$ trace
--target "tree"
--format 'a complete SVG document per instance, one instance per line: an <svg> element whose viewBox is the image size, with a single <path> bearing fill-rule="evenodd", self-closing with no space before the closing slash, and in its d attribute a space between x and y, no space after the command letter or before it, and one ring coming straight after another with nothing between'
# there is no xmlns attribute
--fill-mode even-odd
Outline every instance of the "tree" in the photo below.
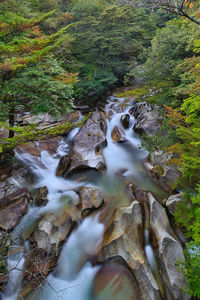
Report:
<svg viewBox="0 0 200 300"><path fill-rule="evenodd" d="M84 1L78 0L73 0L69 8L70 13L73 15L76 24L70 31L75 39L71 44L71 57L69 56L74 65L76 71L77 67L80 75L80 81L77 85L78 96L82 93L82 98L89 97L95 97L95 90L97 97L115 84L123 81L124 76L130 68L131 63L138 60L143 50L145 45L149 45L154 27L143 11L127 5L121 5L116 1L111 2L99 0L88 0Z"/></svg>
<svg viewBox="0 0 200 300"><path fill-rule="evenodd" d="M22 108L36 113L43 112L57 112L63 110L64 103L68 109L71 105L71 99L72 91L71 87L74 76L69 74L53 59L51 63L46 57L52 52L68 38L66 31L70 25L66 26L55 33L50 35L45 35L40 29L39 24L54 14L54 10L38 18L33 18L29 19L15 13L2 11L0 18L0 26L1 30L0 35L1 40L0 45L0 81L1 94L0 92L1 117L0 121L5 121L7 118L9 122L9 138L14 138L14 132L13 128L15 121L15 116ZM65 100L62 105L61 100Z"/></svg>
<svg viewBox="0 0 200 300"><path fill-rule="evenodd" d="M166 11L172 13L182 16L199 25L200 25L200 21L198 19L200 16L199 12L196 16L193 16L194 8L197 8L199 4L198 1L180 0L176 1L172 0L146 0L147 3L151 3L154 7L160 7Z"/></svg>

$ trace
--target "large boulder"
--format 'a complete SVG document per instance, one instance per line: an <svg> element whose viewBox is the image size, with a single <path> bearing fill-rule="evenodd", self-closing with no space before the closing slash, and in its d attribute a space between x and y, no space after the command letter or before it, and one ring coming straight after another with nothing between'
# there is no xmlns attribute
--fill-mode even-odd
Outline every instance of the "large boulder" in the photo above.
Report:
<svg viewBox="0 0 200 300"><path fill-rule="evenodd" d="M98 300L107 300L114 299L119 300L123 299L130 300L143 300L140 294L140 292L136 281L128 267L125 261L120 257L115 257L106 261L96 275L94 281L93 293L94 293L93 299Z"/></svg>
<svg viewBox="0 0 200 300"><path fill-rule="evenodd" d="M157 106L154 106L154 107L150 105L145 102L135 103L135 108L133 113L136 119L136 122L133 128L135 131L141 134L144 134L148 136L152 136L157 130L159 130L162 124L163 117L160 114Z"/></svg>
<svg viewBox="0 0 200 300"><path fill-rule="evenodd" d="M120 256L127 262L137 281L143 298L149 300L156 300L162 298L157 284L152 273L145 254L143 246L143 226L141 206L138 201L134 201L129 207L123 207L119 209L115 216L114 221L112 225L112 230L104 241L103 256L106 258L110 258L116 256Z"/></svg>
<svg viewBox="0 0 200 300"><path fill-rule="evenodd" d="M150 193L148 195L150 207L150 226L153 233L154 234L158 244L159 259L160 263L162 278L164 282L164 286L168 289L173 296L174 299L179 300L186 300L191 298L189 296L182 293L182 288L186 286L186 281L182 273L177 270L176 264L179 259L184 259L183 249L177 240L172 230L165 210L156 200Z"/></svg>
<svg viewBox="0 0 200 300"><path fill-rule="evenodd" d="M73 140L73 146L71 154L71 159L70 164L68 170L66 170L66 174L72 173L77 170L91 168L99 170L105 168L105 163L104 158L102 152L103 148L107 145L106 134L105 130L106 130L105 124L104 113L94 112L84 125L78 132L75 136Z"/></svg>
<svg viewBox="0 0 200 300"><path fill-rule="evenodd" d="M0 200L0 228L2 228L6 230L13 229L17 224L20 220L23 215L27 212L27 208L29 196L27 189L21 189L9 195L8 195Z"/></svg>

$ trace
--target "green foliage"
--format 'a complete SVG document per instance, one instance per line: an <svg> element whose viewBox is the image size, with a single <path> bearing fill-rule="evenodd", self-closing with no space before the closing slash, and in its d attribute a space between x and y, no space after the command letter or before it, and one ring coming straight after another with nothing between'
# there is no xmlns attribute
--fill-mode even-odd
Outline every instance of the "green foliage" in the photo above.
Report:
<svg viewBox="0 0 200 300"><path fill-rule="evenodd" d="M188 229L187 230L187 235L193 239L193 241L189 243L184 251L185 256L185 260L180 260L177 262L178 268L187 278L187 283L186 292L192 296L200 298L200 279L199 275L200 271L200 184L198 184L196 191L197 191L196 195L191 196L191 193L187 194L183 203L179 204L176 210L176 222Z"/></svg>
<svg viewBox="0 0 200 300"><path fill-rule="evenodd" d="M82 79L82 80L74 85L75 93L74 92L74 97L80 99L86 99L90 102L94 99L98 98L101 95L109 89L117 82L117 78L115 77L113 73L107 70L96 69L96 70L91 71L91 70L83 76L84 73L82 73L83 78Z"/></svg>
<svg viewBox="0 0 200 300"><path fill-rule="evenodd" d="M16 113L24 110L33 112L34 114L47 112L53 115L56 115L61 112L63 113L72 109L72 95L73 91L72 84L66 82L68 81L70 76L53 57L49 57L49 58L36 64L31 65L24 70L16 72L14 77L4 83L1 93L0 114L1 119L5 118L7 117L12 106L14 105ZM9 98L12 100L4 102L5 97Z"/></svg>
<svg viewBox="0 0 200 300"><path fill-rule="evenodd" d="M133 61L137 61L142 53L144 45L149 45L151 36L153 31L153 26L143 11L126 5L121 5L116 1L108 2L110 1L90 0L83 1L79 0L75 0L71 2L69 9L76 22L74 26L70 31L75 39L71 44L71 55L68 54L75 68L79 70L80 81L76 88L79 97L83 90L88 91L88 96L94 93L90 91L97 89L97 96L101 93L105 92L108 87L112 87L114 83L122 81L124 76L129 69ZM75 71L72 65L72 72Z"/></svg>
<svg viewBox="0 0 200 300"><path fill-rule="evenodd" d="M194 54L194 41L200 38L200 33L197 25L187 20L179 19L175 19L166 23L166 25L164 28L158 29L156 34L152 40L152 45L147 55L147 61L143 66L139 65L137 69L134 72L137 76L142 77L149 81L155 80L158 81L164 81L168 82L173 80L176 85L180 84L181 79L177 73L176 67L183 62L184 59L192 57ZM192 79L187 79L187 81ZM180 75L182 74L180 71Z"/></svg>
<svg viewBox="0 0 200 300"><path fill-rule="evenodd" d="M199 278L200 270L200 246L196 244L190 242L187 246L186 250L184 252L185 258L184 262L183 260L179 260L177 263L178 270L187 278L187 287L185 288L185 292L190 295L195 297L200 298L200 276Z"/></svg>

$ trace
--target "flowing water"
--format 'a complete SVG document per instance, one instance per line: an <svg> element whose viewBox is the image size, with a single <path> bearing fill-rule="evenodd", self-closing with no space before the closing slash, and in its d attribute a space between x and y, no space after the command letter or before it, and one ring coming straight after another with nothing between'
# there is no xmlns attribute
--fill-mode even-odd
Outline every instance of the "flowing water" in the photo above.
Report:
<svg viewBox="0 0 200 300"><path fill-rule="evenodd" d="M81 186L97 186L102 189L105 194L111 191L117 193L121 183L127 179L135 184L147 189L155 194L160 192L158 189L147 175L142 161L147 157L148 152L141 147L141 139L132 129L136 119L128 112L133 105L132 103L126 103L125 99L112 97L107 102L105 109L107 116L107 146L104 150L103 153L107 168L105 173L92 182L88 179L80 182L71 178L56 177L56 170L61 156L69 153L72 142L79 129L79 127L71 131L67 138L61 141L56 154L52 157L45 151L41 153L41 157L34 157L27 153L21 154L16 153L16 159L20 160L24 165L29 167L36 178L36 180L31 188L36 188L46 186L48 190L48 203L42 207L35 207L30 205L28 214L23 217L20 223L15 229L12 234L13 239L16 247L22 247L27 248L23 241L33 232L38 222L43 215L52 212L55 214L69 207L78 203L78 196L75 189ZM46 279L44 284L26 297L27 300L52 300L56 299L63 300L93 300L91 294L92 286L94 278L101 266L92 266L88 259L88 255L93 255L97 254L103 237L104 227L99 221L97 217L88 217L84 220L80 219L78 228L73 231L63 247L54 270ZM8 258L9 278L5 292L1 296L3 300L18 300L23 278L23 271L25 260L23 251L19 251ZM156 266L155 259L149 238L149 233L145 230L145 251L150 265L154 274ZM121 130L125 139L123 143L117 143L112 140L111 133L115 126ZM121 115L130 114L129 128L124 129L121 122ZM118 172L122 176L115 176ZM123 104L125 108L121 111Z"/></svg>

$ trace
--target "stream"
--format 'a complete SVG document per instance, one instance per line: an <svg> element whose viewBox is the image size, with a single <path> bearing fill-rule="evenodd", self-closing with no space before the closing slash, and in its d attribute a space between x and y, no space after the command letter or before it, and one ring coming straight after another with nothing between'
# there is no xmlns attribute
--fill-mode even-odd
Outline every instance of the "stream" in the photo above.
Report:
<svg viewBox="0 0 200 300"><path fill-rule="evenodd" d="M104 207L98 211L97 209L90 213L85 217L78 213L79 197L77 192L81 187L99 189L107 199L117 197L119 203L114 203L116 210L124 207L128 210L131 205L123 202L124 190L127 183L141 188L146 191L150 192L157 198L164 198L164 193L147 174L143 161L147 158L148 152L141 145L141 137L133 131L133 127L136 121L130 111L134 106L131 100L111 96L107 101L104 110L106 117L107 130L106 135L107 145L102 149L102 154L105 161L106 169L100 172L86 169L82 172L62 177L55 174L61 157L70 153L73 146L73 140L81 128L75 128L61 141L56 154L52 156L44 150L39 157L32 156L28 153L16 153L16 159L30 169L35 179L33 184L27 187L32 190L45 186L48 191L47 198L48 202L41 207L30 203L27 213L12 232L13 245L8 260L9 277L7 285L1 295L1 300L16 300L20 299L33 300L52 300L56 299L63 300L95 300L124 299L129 300L144 299L135 297L126 290L126 286L115 294L111 294L118 288L115 282L101 293L94 294L94 281L97 275L101 270L103 265L99 255L101 248L104 243L104 235L106 228ZM32 288L24 278L26 267L26 253L29 253L30 242L28 237L33 233L39 221L45 216L52 214L57 218L64 212L70 212L73 211L75 227L62 245L57 261L53 270L47 277L42 279L38 287ZM159 286L161 281L159 278L155 252L151 244L149 229L147 225L143 230L143 243L145 262L149 271ZM121 135L119 142L113 141L113 130L117 127ZM121 120L124 115L127 115L128 125L124 127ZM148 299L161 299L162 295L158 297L151 297ZM91 257L96 257L97 262L91 261ZM134 294L140 293L137 286ZM166 299L172 299L169 295Z"/></svg>

